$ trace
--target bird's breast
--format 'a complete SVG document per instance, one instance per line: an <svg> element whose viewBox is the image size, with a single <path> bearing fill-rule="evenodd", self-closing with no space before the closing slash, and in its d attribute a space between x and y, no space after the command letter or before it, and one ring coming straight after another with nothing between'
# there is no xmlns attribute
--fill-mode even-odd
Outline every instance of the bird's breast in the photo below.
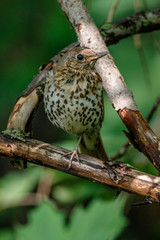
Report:
<svg viewBox="0 0 160 240"><path fill-rule="evenodd" d="M70 133L76 134L78 135L89 130L90 128L101 125L103 118L103 111L102 90L102 86L100 82L96 82L90 80L81 79L76 81L69 82L61 86L57 87L53 81L47 81L44 92L44 99L45 109L48 116L51 122L55 125Z"/></svg>

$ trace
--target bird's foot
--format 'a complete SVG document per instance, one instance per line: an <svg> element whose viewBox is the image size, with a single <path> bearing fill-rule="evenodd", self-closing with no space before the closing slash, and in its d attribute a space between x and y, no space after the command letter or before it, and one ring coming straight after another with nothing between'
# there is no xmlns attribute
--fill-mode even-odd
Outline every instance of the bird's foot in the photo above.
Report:
<svg viewBox="0 0 160 240"><path fill-rule="evenodd" d="M71 155L69 162L68 171L69 171L72 165L72 162L75 157L78 161L79 162L80 162L78 152L79 154L77 146L74 150L63 155L63 157L67 157L65 156Z"/></svg>
<svg viewBox="0 0 160 240"><path fill-rule="evenodd" d="M70 152L63 155L64 156L66 156L71 155L69 163L68 170L69 171L72 165L72 162L75 157L78 161L80 163L79 157L78 152L79 154L78 150L82 137L81 135L78 140L78 142L74 150Z"/></svg>

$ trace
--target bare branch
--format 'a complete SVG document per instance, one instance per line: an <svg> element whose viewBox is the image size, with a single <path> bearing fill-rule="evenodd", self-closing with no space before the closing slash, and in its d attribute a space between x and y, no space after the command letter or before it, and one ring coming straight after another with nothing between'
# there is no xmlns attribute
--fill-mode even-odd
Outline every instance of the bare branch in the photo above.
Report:
<svg viewBox="0 0 160 240"><path fill-rule="evenodd" d="M101 160L84 155L80 154L80 163L76 161L73 161L72 168L69 170L69 174L81 177L91 181L117 188L144 196L149 197L156 201L160 201L160 177L156 177L136 170L130 166L124 163L120 162L114 162L113 168L121 177L118 183L111 180L106 166ZM15 139L11 138L9 134L0 134L0 155L7 156L13 158L18 158L26 160L32 163L50 168L53 168L68 173L67 169L69 161L69 157L64 157L63 155L68 152L67 150L54 146L48 144L37 140L31 139Z"/></svg>
<svg viewBox="0 0 160 240"><path fill-rule="evenodd" d="M150 121L153 116L153 115L157 109L160 104L160 96L158 96L155 101L154 104L146 118L147 122L151 122Z"/></svg>
<svg viewBox="0 0 160 240"><path fill-rule="evenodd" d="M117 154L112 157L111 158L112 161L120 158L124 156L127 151L127 149L128 149L130 145L129 141L128 141L124 144L123 145L120 149L120 150Z"/></svg>
<svg viewBox="0 0 160 240"><path fill-rule="evenodd" d="M102 25L102 26L100 30L103 38L107 46L114 44L118 42L123 39L136 34L139 33L151 32L155 30L159 30L160 28L160 8L157 9L148 11L149 12L141 12L134 15L118 21L111 23ZM48 71L51 67L54 61L55 62L59 60L60 54L57 54L56 56L52 58L48 64L40 70L38 74L37 74L29 85L27 89L25 89L21 96L26 96L44 81L45 81L46 75ZM61 51L61 52L65 52L75 46L79 45L78 41L70 45ZM151 23L147 26L147 21Z"/></svg>
<svg viewBox="0 0 160 240"><path fill-rule="evenodd" d="M128 17L123 20L122 20L108 24L104 24L101 28L101 33L103 37L103 38L107 45L113 44L119 42L120 40L139 33L145 33L154 31L160 29L160 8L158 8L151 11L141 12L134 14L136 15L130 16Z"/></svg>
<svg viewBox="0 0 160 240"><path fill-rule="evenodd" d="M27 109L28 115L23 118L24 114L26 113L26 109L23 106L30 97L30 93L45 80L46 73L53 63L55 64L60 55L58 55L52 59L46 67L39 72L27 89L22 95L26 99L19 99L11 115L8 125L7 129L14 129L22 131L26 131L26 122L28 126L29 119L39 100L39 95L37 88L32 95L33 99L31 101L35 102L35 104L27 105ZM109 72L110 70L114 70L115 66L113 60L108 53L108 58L105 67L105 62L103 65L102 74L104 69L108 69L106 76L106 81L104 78L104 88L108 91L111 101L117 109L127 106L132 109L137 109L135 104L132 98L132 94L128 90L124 83L122 78L117 70ZM148 127L143 119L138 111L131 112L127 113L124 108L123 112L119 111L119 113L124 122L130 130L130 125L132 125L132 121L136 120L135 128L131 130L133 131L127 136L131 135L132 143L138 147L140 139L136 142L136 133L141 134L148 134L147 141L148 142L144 149L145 150L141 149L148 158L153 162L155 166L159 169L159 163L158 138L154 134L150 134L150 130L145 132L146 126ZM79 11L81 14L81 8L83 8L83 14L95 28L90 31L96 29L95 39L97 39L98 41L96 46L99 46L99 39L103 42L99 35L99 34L90 17L85 15L86 11L81 5ZM155 25L159 27L159 20L160 10L158 9L153 11L149 11L146 16L151 16L155 19ZM114 43L113 35L111 29L107 29L107 34L110 39L110 42ZM137 22L141 24L141 19L142 21L144 13L137 14L136 23ZM149 144L154 139L154 147L153 145L151 156L147 152L151 150L146 148L151 145ZM74 25L77 30L77 35L81 31L82 25ZM137 131L136 126L140 121L143 127ZM130 25L130 18L125 20L126 27ZM132 32L133 34L137 32L137 27L134 26ZM86 37L91 32L87 32L87 29L90 30L88 26L86 29ZM119 24L119 28L118 26L117 29L122 30L122 25ZM130 116L128 114L131 113L130 119L125 118L126 115ZM149 31L156 30L155 29L151 27ZM91 47L94 49L94 41L93 42ZM69 4L73 1L67 1L67 4ZM115 71L117 73L117 77L114 76ZM101 45L105 48L104 43ZM91 38L95 37L91 34ZM152 159L152 155L156 156ZM137 21L138 17L140 21ZM126 33L126 28L124 32ZM111 34L109 36L109 31ZM142 143L142 148L144 145ZM90 44L90 41L87 43ZM80 3L80 1L76 1Z"/></svg>
<svg viewBox="0 0 160 240"><path fill-rule="evenodd" d="M113 44L126 37L130 36L139 32L151 31L156 30L160 28L160 9L157 9L143 13L139 13L133 16L127 17L126 19L118 21L109 25L102 25L101 32L103 37L107 45ZM50 60L50 61L46 66L42 68L29 85L24 91L21 95L21 97L17 102L11 114L8 124L7 129L15 129L23 132L28 131L28 122L33 111L36 107L41 96L41 92L38 89L29 96L30 93L36 88L43 84L45 80L47 72L51 68L53 64L57 64L56 63L60 57L60 54L58 54ZM60 52L65 52L74 46L80 45L78 42L72 44L66 48ZM147 24L144 23L150 20L149 29ZM32 105L28 104L28 102L32 102ZM152 17L154 19L151 21ZM25 126L27 122L27 127Z"/></svg>
<svg viewBox="0 0 160 240"><path fill-rule="evenodd" d="M149 126L140 113L130 91L128 89L124 81L124 80L116 66L97 28L95 25L81 0L71 0L67 1L63 0L58 0L61 6L63 11L64 11L77 34L80 45L90 48L96 52L106 51L107 55L97 61L96 69L102 78L103 82L103 86L106 91L111 102L117 112L129 131L129 133L126 132L126 134L132 144L148 158L156 168L160 171L160 141L156 135Z"/></svg>
<svg viewBox="0 0 160 240"><path fill-rule="evenodd" d="M126 153L128 148L130 145L129 141L127 141L120 149L120 150L117 154L112 157L111 156L111 160L115 160L121 158ZM149 122L150 122L150 121L153 116L153 115L157 109L160 103L160 96L158 96L154 103L154 104L146 118L146 121Z"/></svg>

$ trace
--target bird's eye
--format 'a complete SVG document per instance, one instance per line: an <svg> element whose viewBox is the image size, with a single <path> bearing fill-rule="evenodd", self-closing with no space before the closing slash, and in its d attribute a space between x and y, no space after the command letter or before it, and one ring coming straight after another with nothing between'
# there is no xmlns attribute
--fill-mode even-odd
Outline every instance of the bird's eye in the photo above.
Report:
<svg viewBox="0 0 160 240"><path fill-rule="evenodd" d="M84 56L82 54L78 54L77 57L78 60L83 60Z"/></svg>

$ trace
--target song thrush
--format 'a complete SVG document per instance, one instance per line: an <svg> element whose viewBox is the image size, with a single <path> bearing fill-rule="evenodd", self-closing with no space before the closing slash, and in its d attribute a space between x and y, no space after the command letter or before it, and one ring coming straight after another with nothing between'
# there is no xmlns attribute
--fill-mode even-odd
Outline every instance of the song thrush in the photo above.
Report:
<svg viewBox="0 0 160 240"><path fill-rule="evenodd" d="M53 124L67 132L76 135L79 139L76 147L73 151L70 159L69 168L71 167L72 161L75 156L79 161L78 154L78 148L80 144L81 152L101 159L106 161L108 158L100 137L100 129L103 121L104 113L102 85L102 81L99 75L94 70L94 65L97 60L107 54L103 52L96 53L87 48L77 47L70 50L64 54L56 65L49 71L45 86L44 95L44 100L45 110L49 119Z"/></svg>

